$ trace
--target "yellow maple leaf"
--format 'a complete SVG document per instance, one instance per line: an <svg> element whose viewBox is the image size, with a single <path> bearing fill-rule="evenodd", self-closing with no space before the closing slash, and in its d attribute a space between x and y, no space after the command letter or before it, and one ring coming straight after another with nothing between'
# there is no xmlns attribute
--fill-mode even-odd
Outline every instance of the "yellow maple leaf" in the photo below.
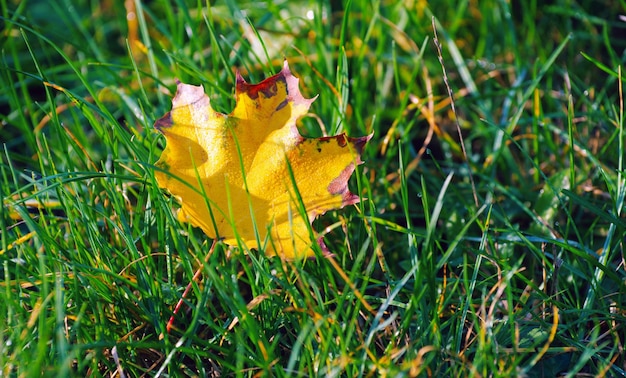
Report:
<svg viewBox="0 0 626 378"><path fill-rule="evenodd" d="M238 239L249 248L262 248L267 255L278 255L289 260L313 256L309 225L318 215L359 201L359 197L349 192L347 182L360 158L362 148L371 136L352 138L342 134L330 137L304 138L299 134L296 124L297 119L307 113L313 99L305 99L299 91L297 78L292 76L286 61L283 70L258 84L249 84L237 72L235 109L228 116L213 109L202 87L179 83L171 111L156 122L155 127L165 136L166 146L156 165L162 169L154 173L159 186L166 189L177 199L181 206L179 218L201 228L210 238L219 238L229 245L237 245ZM306 216L301 210L303 204Z"/></svg>

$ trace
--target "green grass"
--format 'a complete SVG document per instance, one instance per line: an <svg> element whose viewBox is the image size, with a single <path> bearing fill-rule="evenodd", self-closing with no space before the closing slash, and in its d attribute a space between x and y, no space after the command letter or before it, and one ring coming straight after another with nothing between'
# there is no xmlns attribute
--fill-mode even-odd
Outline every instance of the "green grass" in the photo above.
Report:
<svg viewBox="0 0 626 378"><path fill-rule="evenodd" d="M626 312L624 136L622 78L624 42L623 1L601 7L591 0L542 2L468 1L347 1L342 7L333 2L205 2L44 1L0 0L0 143L0 190L3 198L0 214L0 376L198 376L223 375L330 376L596 376L620 377L626 375ZM311 108L329 133L344 131L353 137L374 133L350 187L364 198L359 205L326 214L314 223L315 230L332 229L324 240L336 257L286 263L254 251L247 255L213 240L174 217L175 202L156 186L153 166L165 143L152 124L170 109L176 79L204 86L215 108L228 114L234 105L234 68L238 68L249 82L257 82L280 70L285 57L307 97L319 96ZM203 274L190 290L169 334L165 326L197 268ZM301 121L304 134L320 136L319 121L310 116ZM442 50L441 61L434 43L433 16ZM454 95L454 109L441 69ZM129 22L125 3L137 16Z"/></svg>

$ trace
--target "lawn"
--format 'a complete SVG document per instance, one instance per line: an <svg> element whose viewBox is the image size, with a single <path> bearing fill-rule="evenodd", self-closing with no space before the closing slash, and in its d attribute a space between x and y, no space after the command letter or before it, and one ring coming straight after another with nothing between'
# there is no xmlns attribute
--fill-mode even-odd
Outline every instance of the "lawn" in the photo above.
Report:
<svg viewBox="0 0 626 378"><path fill-rule="evenodd" d="M626 55L624 1L377 1L168 1L0 0L0 193L0 376L152 377L245 376L622 377L626 375L625 156L623 65ZM345 133L353 138L372 134L348 186L361 202L320 215L312 224L331 254L314 247L314 258L290 260L265 255L263 247L231 246L178 219L179 202L154 179L166 140L153 124L171 109L177 81L203 86L213 108L228 115L235 106L236 71L252 84L280 72L286 59L305 98L318 96L297 126L308 137Z"/></svg>

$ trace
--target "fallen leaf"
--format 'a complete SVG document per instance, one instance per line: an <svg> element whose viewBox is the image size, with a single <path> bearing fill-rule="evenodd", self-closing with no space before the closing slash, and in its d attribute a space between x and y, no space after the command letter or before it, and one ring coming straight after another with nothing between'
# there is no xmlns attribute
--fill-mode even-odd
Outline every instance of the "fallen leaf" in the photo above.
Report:
<svg viewBox="0 0 626 378"><path fill-rule="evenodd" d="M298 79L292 75L286 61L283 70L258 84L249 84L237 72L236 87L236 106L230 115L214 111L202 87L179 83L171 111L156 122L154 127L165 136L166 146L156 165L161 169L154 173L159 187L167 189L180 203L179 219L201 228L209 237L222 239L228 245L238 245L238 239L249 248L261 248L268 255L278 255L289 260L313 256L312 244L317 237L311 238L309 225L318 215L359 201L359 197L348 191L348 181L357 164L361 164L360 153L371 136L352 138L342 134L336 136L316 138L304 138L299 134L296 124L297 119L306 114L314 99L305 99L299 91Z"/></svg>

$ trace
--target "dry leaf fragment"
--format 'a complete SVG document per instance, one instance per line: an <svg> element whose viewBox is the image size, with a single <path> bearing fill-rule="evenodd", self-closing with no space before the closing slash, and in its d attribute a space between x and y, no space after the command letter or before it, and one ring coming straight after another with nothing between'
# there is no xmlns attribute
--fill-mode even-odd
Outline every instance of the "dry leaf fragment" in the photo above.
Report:
<svg viewBox="0 0 626 378"><path fill-rule="evenodd" d="M171 111L156 122L155 127L166 137L166 146L156 166L162 169L154 173L159 187L167 189L181 204L179 218L199 227L211 238L222 238L226 244L237 245L239 240L249 248L263 248L267 255L277 255L289 259L313 256L309 226L316 216L330 210L359 202L359 197L348 191L348 181L356 165L361 163L360 153L371 136L352 138L342 134L335 136L309 139L301 136L296 126L297 119L306 113L314 99L305 99L299 91L297 78L292 76L286 61L283 70L258 84L249 84L238 73L236 84L236 106L231 114L227 115L214 111L202 87L179 83ZM299 195L307 215L302 217Z"/></svg>

